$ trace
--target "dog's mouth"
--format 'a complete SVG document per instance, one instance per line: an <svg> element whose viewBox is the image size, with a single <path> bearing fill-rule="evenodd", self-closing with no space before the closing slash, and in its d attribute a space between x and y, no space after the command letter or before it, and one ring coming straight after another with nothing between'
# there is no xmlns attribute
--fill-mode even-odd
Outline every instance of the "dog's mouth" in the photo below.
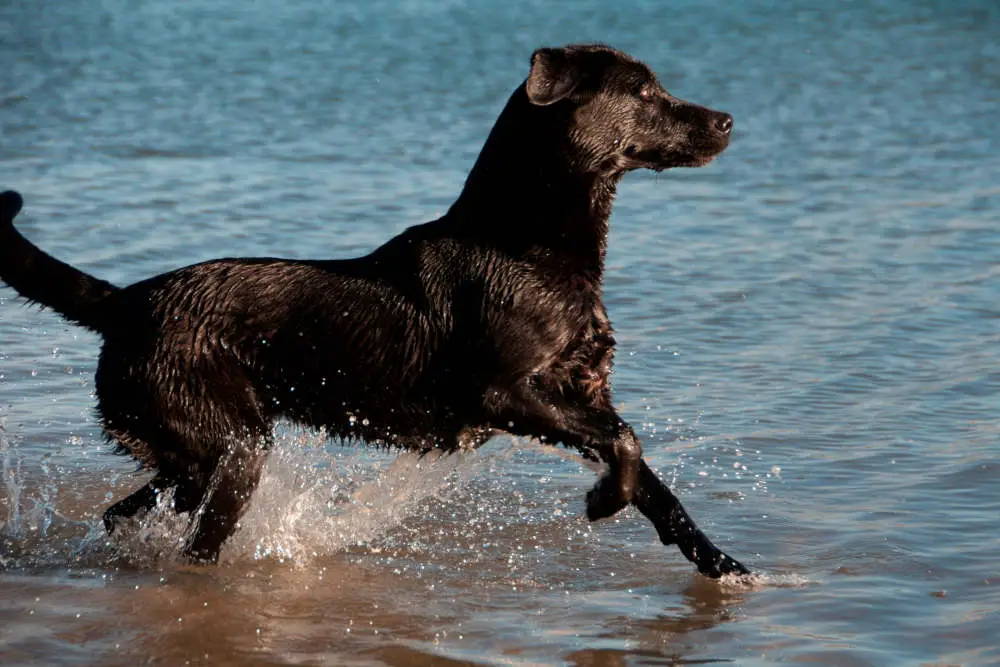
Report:
<svg viewBox="0 0 1000 667"><path fill-rule="evenodd" d="M722 151L714 153L696 156L680 156L666 162L653 164L650 168L657 172L661 172L669 168L695 168L705 166L714 160Z"/></svg>
<svg viewBox="0 0 1000 667"><path fill-rule="evenodd" d="M644 168L659 172L672 168L695 168L704 166L710 163L726 148L726 144L721 146L695 151L678 152L673 150L667 151L654 149L642 150L635 150L630 154L626 153L627 157L634 161L634 168Z"/></svg>

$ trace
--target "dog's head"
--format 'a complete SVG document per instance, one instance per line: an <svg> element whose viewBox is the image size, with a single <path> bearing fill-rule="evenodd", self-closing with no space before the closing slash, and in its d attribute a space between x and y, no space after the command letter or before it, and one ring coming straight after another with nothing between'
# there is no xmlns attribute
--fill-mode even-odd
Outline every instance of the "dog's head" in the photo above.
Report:
<svg viewBox="0 0 1000 667"><path fill-rule="evenodd" d="M698 167L707 164L728 146L733 120L729 114L689 103L669 94L646 65L617 50L600 44L539 49L533 55L525 88L530 104L562 110L569 123L568 136L573 163L588 172L622 172L640 168L659 170L674 167Z"/></svg>

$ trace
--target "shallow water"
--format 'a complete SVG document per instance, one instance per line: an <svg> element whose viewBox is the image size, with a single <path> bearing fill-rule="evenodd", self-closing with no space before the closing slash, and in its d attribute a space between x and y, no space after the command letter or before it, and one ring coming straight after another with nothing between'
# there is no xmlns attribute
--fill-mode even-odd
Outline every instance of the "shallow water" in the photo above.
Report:
<svg viewBox="0 0 1000 667"><path fill-rule="evenodd" d="M0 187L18 188L28 201L18 225L45 250L119 284L216 256L349 257L447 209L493 121L537 45L600 39L649 61L673 93L733 113L737 126L731 148L708 169L628 176L612 221L607 300L619 336L615 400L643 437L645 450L710 536L761 574L750 585L705 580L633 513L591 526L582 518L583 496L596 474L568 452L500 439L465 459L421 460L331 444L314 434L284 428L252 506L218 567L186 568L173 559L184 526L162 511L110 541L99 525L102 509L144 481L127 460L111 456L92 415L97 338L0 292L0 663L16 664L582 664L1000 665L1000 485L1000 131L1000 11L994 2L746 2L531 3L409 2L16 2L0 4Z"/></svg>

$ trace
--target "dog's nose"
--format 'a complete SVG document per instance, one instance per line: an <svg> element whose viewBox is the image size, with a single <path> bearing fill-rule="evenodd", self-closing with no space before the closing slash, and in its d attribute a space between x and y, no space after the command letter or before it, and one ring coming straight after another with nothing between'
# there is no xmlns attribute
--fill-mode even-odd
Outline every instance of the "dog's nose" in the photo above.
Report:
<svg viewBox="0 0 1000 667"><path fill-rule="evenodd" d="M722 134L727 135L731 133L733 126L733 117L727 113L717 113L715 120L715 126L718 132Z"/></svg>

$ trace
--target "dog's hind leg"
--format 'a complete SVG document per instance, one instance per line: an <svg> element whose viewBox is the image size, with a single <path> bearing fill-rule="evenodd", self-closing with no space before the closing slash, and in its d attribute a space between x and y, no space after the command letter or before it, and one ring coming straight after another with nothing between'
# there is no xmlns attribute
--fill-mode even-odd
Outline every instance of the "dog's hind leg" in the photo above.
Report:
<svg viewBox="0 0 1000 667"><path fill-rule="evenodd" d="M701 573L710 577L717 578L725 574L749 574L749 569L726 554L712 543L697 526L687 513L677 498L647 465L644 460L639 463L639 486L631 502L654 524L663 545L676 544L688 560L695 564Z"/></svg>
<svg viewBox="0 0 1000 667"><path fill-rule="evenodd" d="M234 532L238 521L259 481L266 456L266 447L264 443L256 444L248 442L229 445L228 450L217 463L198 506L192 519L192 532L184 551L186 556L197 562L213 563L217 561L222 544ZM193 498L198 494L189 492L189 496Z"/></svg>
<svg viewBox="0 0 1000 667"><path fill-rule="evenodd" d="M159 492L164 489L169 487L168 483L158 476L130 495L111 506L103 515L103 523L108 534L113 532L119 519L131 518L141 511L151 511L156 505Z"/></svg>
<svg viewBox="0 0 1000 667"><path fill-rule="evenodd" d="M207 490L208 480L194 477L190 477L182 481L178 482L174 490L174 509L176 513L194 512L201 504Z"/></svg>

